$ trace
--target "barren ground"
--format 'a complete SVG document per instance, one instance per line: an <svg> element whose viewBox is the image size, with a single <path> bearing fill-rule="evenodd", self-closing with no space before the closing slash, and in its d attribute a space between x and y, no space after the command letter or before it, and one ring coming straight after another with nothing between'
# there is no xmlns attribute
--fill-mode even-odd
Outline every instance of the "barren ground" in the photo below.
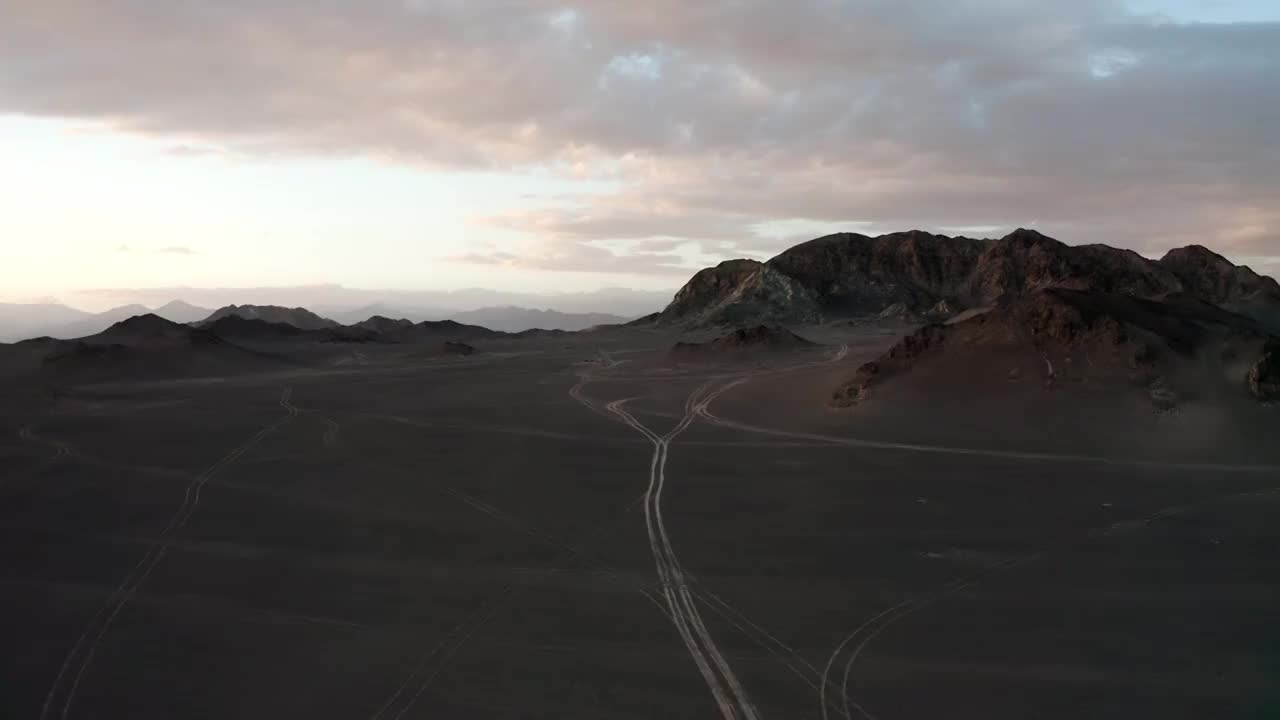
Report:
<svg viewBox="0 0 1280 720"><path fill-rule="evenodd" d="M987 403L973 393L897 389L851 411L829 411L823 399L843 377L894 339L873 329L843 328L805 334L824 346L787 356L673 366L664 357L674 338L642 333L484 345L476 357L409 359L373 348L332 367L196 381L133 382L80 387L58 399L16 395L0 411L0 718L86 718L764 718L1265 718L1280 715L1280 449L1276 408L1190 408L1176 417L1103 412L1104 404L1022 385Z"/></svg>

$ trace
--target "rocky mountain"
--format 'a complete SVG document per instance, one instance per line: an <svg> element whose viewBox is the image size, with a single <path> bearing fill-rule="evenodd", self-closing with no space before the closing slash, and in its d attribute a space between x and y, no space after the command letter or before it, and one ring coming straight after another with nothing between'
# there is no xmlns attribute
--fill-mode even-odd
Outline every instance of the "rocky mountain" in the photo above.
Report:
<svg viewBox="0 0 1280 720"><path fill-rule="evenodd" d="M1246 378L1250 391L1260 400L1275 401L1280 400L1280 339L1273 337L1266 341L1258 358L1247 372Z"/></svg>
<svg viewBox="0 0 1280 720"><path fill-rule="evenodd" d="M1223 380L1239 389L1248 385L1256 396L1264 399L1275 391L1276 361L1266 348L1277 348L1256 321L1186 294L1153 301L1127 293L1047 287L1016 296L1007 294L992 310L951 324L929 324L899 342L881 358L861 366L848 381L835 390L833 401L839 406L861 403L873 397L877 387L924 366L950 373L973 387L1004 380L1040 383L1050 387L1087 386L1114 393L1136 388L1160 409L1170 409L1181 397L1221 386Z"/></svg>
<svg viewBox="0 0 1280 720"><path fill-rule="evenodd" d="M322 317L302 307L291 308L269 305L233 305L220 308L202 321L200 325L208 325L228 316L235 316L248 320L260 320L267 323L285 324L304 330L315 330L339 327L339 323Z"/></svg>
<svg viewBox="0 0 1280 720"><path fill-rule="evenodd" d="M1276 332L1280 332L1280 286L1275 279L1257 274L1248 267L1236 266L1225 258L1202 246L1194 245L1169 251L1158 263L1178 278L1186 292L1228 309L1253 317Z"/></svg>
<svg viewBox="0 0 1280 720"><path fill-rule="evenodd" d="M1267 324L1280 319L1280 288L1273 279L1260 276L1198 246L1174 250L1158 262L1129 251L1101 245L1070 246L1032 230L1021 229L997 240L983 240L913 231L871 237L850 232L826 236L793 247L764 263L748 260L729 261L697 273L650 323L659 325L693 327L754 324L759 322L808 323L844 318L876 316L893 307L895 315L925 315L944 307L954 312L992 305L1005 297L1026 295L1042 288L1065 288L1160 299L1184 294L1249 314Z"/></svg>

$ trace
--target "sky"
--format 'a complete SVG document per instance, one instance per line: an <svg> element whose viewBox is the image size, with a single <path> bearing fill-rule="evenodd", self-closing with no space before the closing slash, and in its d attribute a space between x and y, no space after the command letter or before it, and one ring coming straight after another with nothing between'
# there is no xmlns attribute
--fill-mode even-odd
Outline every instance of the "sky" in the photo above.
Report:
<svg viewBox="0 0 1280 720"><path fill-rule="evenodd" d="M58 298L84 306L102 288L282 286L329 283L372 289L492 288L522 292L577 292L603 287L675 289L697 268L731 257L766 258L794 243L840 229L874 234L911 228L987 237L1029 226L1070 243L1105 242L1157 257L1169 248L1198 242L1270 275L1280 274L1280 7L1274 0L683 0L554 2L550 0L184 0L0 0L0 290L0 302Z"/></svg>

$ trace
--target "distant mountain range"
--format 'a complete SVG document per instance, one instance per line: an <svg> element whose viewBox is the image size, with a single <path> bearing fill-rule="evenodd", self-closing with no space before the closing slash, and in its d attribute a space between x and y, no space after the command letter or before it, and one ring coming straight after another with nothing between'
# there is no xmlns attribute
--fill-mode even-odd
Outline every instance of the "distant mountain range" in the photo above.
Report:
<svg viewBox="0 0 1280 720"><path fill-rule="evenodd" d="M152 314L175 323L189 323L203 320L211 314L212 310L175 300L153 309L142 305L124 305L99 313L89 313L58 304L0 304L0 342L13 342L29 338L46 336L61 339L72 339L96 334L116 323L135 316Z"/></svg>
<svg viewBox="0 0 1280 720"><path fill-rule="evenodd" d="M348 343L420 346L429 354L444 352L442 344L552 336L606 325L681 331L725 326L731 332L707 343L677 343L673 358L717 358L749 352L789 352L811 344L781 326L834 323L892 322L924 325L877 360L864 365L832 394L836 405L862 404L897 377L928 366L972 369L959 385L976 388L979 375L1001 383L1033 375L1047 384L1098 385L1123 391L1141 387L1162 410L1172 406L1181 391L1206 396L1226 382L1270 402L1280 395L1280 285L1201 246L1178 247L1157 261L1104 245L1070 246L1031 230L1018 230L996 241L944 236L916 231L871 237L847 232L799 244L766 262L734 259L696 273L663 310L624 324L624 317L605 313L572 313L507 306L455 312L452 319L423 319L389 304L376 303L324 315L305 308L249 304L229 305L213 311L176 300L153 310L129 304L94 316L55 304L0 306L0 321L9 322L8 335L55 336L10 346L44 367L71 368L79 373L163 361L175 373L197 348L217 347L223 361L242 351L280 359L300 348L329 348Z"/></svg>
<svg viewBox="0 0 1280 720"><path fill-rule="evenodd" d="M139 289L101 289L77 294L76 298L94 298L99 306L105 302L115 305L135 304L157 307L175 298L203 307L216 308L232 304L271 305L304 308L347 325L374 315L406 318L416 321L449 318L460 312L486 308L509 307L546 309L567 314L600 313L628 318L636 318L659 310L670 301L674 290L639 290L623 288L607 288L586 292L544 293L509 292L484 289L464 289L449 291L376 290L350 288L339 285L312 285L308 286L225 288L176 287ZM363 316L338 317L346 312L364 312Z"/></svg>
<svg viewBox="0 0 1280 720"><path fill-rule="evenodd" d="M455 313L449 318L462 323L486 327L496 331L511 332L518 332L530 329L538 329L576 331L602 325L622 324L634 318L604 313L566 313L545 309L540 310L509 306L485 308Z"/></svg>
<svg viewBox="0 0 1280 720"><path fill-rule="evenodd" d="M246 319L260 319L270 323L286 323L306 330L359 324L377 317L407 321L411 324L426 321L453 320L466 325L482 326L496 331L514 333L534 329L576 331L599 325L624 323L632 317L600 313L568 313L552 310L515 307L488 307L445 314L419 309L395 307L379 303L348 309L332 308L315 312L301 307L289 308L273 305L228 305L216 311L175 300L155 308L138 305L125 305L99 313L88 313L58 304L0 304L0 342L11 342L45 336L61 339L81 338L101 332L114 324L135 316L151 314L176 323L209 323L229 315L237 315Z"/></svg>

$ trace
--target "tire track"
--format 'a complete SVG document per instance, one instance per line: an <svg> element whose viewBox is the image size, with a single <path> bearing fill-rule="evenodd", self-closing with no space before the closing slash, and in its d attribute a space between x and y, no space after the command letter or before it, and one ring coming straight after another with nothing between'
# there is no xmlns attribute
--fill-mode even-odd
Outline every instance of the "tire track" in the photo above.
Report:
<svg viewBox="0 0 1280 720"><path fill-rule="evenodd" d="M848 686L853 666L870 643L890 626L955 594L971 588L991 577L1030 563L1048 554L1122 532L1139 530L1165 519L1178 516L1213 505L1248 498L1269 496L1280 492L1280 487L1234 493L1212 498L1196 503L1165 507L1135 521L1119 521L1103 527L1090 529L1074 539L1046 545L1032 551L989 566L979 571L952 581L938 589L920 596L906 599L882 611L860 625L837 645L823 670L820 700L823 704L823 719L827 720L824 690L833 682L829 681L830 672L840 653L861 634L866 632L849 654L844 664L840 684L841 694L846 703L843 714L847 720L852 720L851 706L866 720L876 720L875 716L851 699L848 692Z"/></svg>
<svg viewBox="0 0 1280 720"><path fill-rule="evenodd" d="M688 428L698 416L697 408L727 390L729 385L704 397L709 381L693 391L686 399L684 418L662 437L641 423L623 407L631 398L615 400L605 408L650 440L655 449L651 459L649 484L644 497L646 528L657 574L675 627L707 685L724 720L758 720L758 712L708 630L695 602L686 574L674 550L663 518L661 501L666 479L665 472L670 443Z"/></svg>
<svg viewBox="0 0 1280 720"><path fill-rule="evenodd" d="M675 428L660 437L622 407L630 398L610 402L604 409L640 433L654 445L655 451L651 461L650 482L645 494L646 526L658 576L676 629L708 686L723 717L757 720L758 712L712 638L695 603L696 598L749 638L761 645L812 688L816 689L817 670L793 649L759 626L709 590L690 587L697 580L680 565L662 519L661 495L665 485L665 469L670 443L699 417L710 417L707 408L715 398L746 381L748 377L734 378L712 393L703 395L713 381L733 377L729 375L714 375L687 397L683 416ZM776 375L836 362L848 355L848 345L842 345L823 361L756 373L760 375ZM598 405L582 393L583 387L593 379L594 372L581 373L578 383L569 390L570 396L593 412L602 414ZM620 364L602 353L609 367Z"/></svg>
<svg viewBox="0 0 1280 720"><path fill-rule="evenodd" d="M285 387L278 403L288 414L261 429L245 442L228 453L190 482L187 487L182 502L168 523L140 561L129 573L92 618L65 658L43 704L39 718L43 720L56 712L57 716L64 719L68 717L80 685L91 666L97 650L117 618L163 558L168 548L167 539L184 527L199 505L203 488L220 471L233 464L267 437L296 418L300 410L291 404L292 388ZM60 710L55 710L63 684L67 684Z"/></svg>
<svg viewBox="0 0 1280 720"><path fill-rule="evenodd" d="M1077 454L1007 451L988 449L879 441L803 432L795 432L752 425L720 417L704 407L700 416L713 424L746 432L865 449L890 450L923 453L1044 462L1057 462L1151 469L1243 473L1280 473L1280 466L1212 463L1179 463L1150 460L1112 458Z"/></svg>

